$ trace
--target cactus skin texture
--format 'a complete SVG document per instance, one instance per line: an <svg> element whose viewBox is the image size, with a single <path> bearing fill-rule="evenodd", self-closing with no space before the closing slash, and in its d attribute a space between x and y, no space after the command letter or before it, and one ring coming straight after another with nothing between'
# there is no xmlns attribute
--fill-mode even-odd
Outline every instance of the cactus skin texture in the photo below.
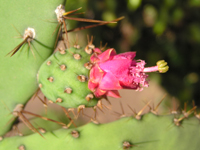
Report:
<svg viewBox="0 0 200 150"><path fill-rule="evenodd" d="M93 106L97 104L97 100L92 93L88 88L88 77L90 68L88 64L90 60L91 55L86 53L84 49L85 48L76 48L72 47L69 49L65 50L61 50L55 53L45 61L39 70L38 75L38 83L41 90L46 97L53 102L55 102L60 105L64 107L70 108L71 107L75 107L75 108L81 105L89 106Z"/></svg>
<svg viewBox="0 0 200 150"><path fill-rule="evenodd" d="M139 150L143 149L146 150L186 150L188 149L193 150L198 150L200 145L199 140L200 131L199 120L193 117L188 119L184 119L180 127L173 124L174 115L162 116L157 116L150 113L143 116L141 120L137 120L131 117L126 117L111 123L99 125L99 124L90 123L81 127L67 130L61 129L43 134L45 139L41 138L38 134L33 134L28 136L20 137L12 137L3 139L0 143L2 149L15 149L20 146L24 146L26 150L45 149L52 150L56 149L61 150L66 149L74 150L78 149L91 150L124 150L122 149Z"/></svg>
<svg viewBox="0 0 200 150"><path fill-rule="evenodd" d="M0 121L1 119L0 128L0 136L7 132L10 127L11 121L9 125L7 123L14 117L11 115L9 115L13 110L17 104L25 104L35 92L38 87L37 82L36 75L39 68L44 61L53 53L53 49L56 38L56 33L52 35L57 25L56 23L49 23L53 20L56 22L56 16L54 11L58 5L64 3L64 0L33 0L19 0L15 2L11 1L0 1L1 11L0 9L1 15L0 20L1 24L0 27L1 31L0 38L1 43L0 46L0 69L2 70L0 74L0 104ZM23 36L24 32L28 27L34 28L36 33L35 40L31 40L31 48L28 48L28 43L24 44L21 48L16 54L11 57L7 54L24 40L21 38L14 38L20 36L19 33ZM34 51L35 58L31 52L31 50ZM16 32L15 28L18 30Z"/></svg>

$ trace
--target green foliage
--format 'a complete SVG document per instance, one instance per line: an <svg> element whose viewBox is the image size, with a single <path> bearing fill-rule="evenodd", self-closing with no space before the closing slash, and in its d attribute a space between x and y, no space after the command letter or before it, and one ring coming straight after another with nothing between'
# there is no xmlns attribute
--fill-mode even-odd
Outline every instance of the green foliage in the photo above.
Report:
<svg viewBox="0 0 200 150"><path fill-rule="evenodd" d="M138 150L142 149L149 150L165 150L174 149L180 150L184 149L197 150L200 145L199 140L200 130L199 121L195 118L184 119L181 124L181 126L174 125L173 121L174 117L173 115L165 116L156 116L152 114L147 114L142 117L142 120L137 120L131 117L121 119L117 121L111 123L105 124L98 124L90 123L79 128L66 130L67 129L61 129L43 134L45 138L45 140L37 134L33 134L28 136L20 137L12 137L4 139L0 142L1 148L6 149L16 149L21 146L24 146L26 150L44 149L53 150L55 149L60 150L66 149L75 150L81 149L94 150L124 150L122 149Z"/></svg>
<svg viewBox="0 0 200 150"><path fill-rule="evenodd" d="M44 62L39 71L38 75L38 79L39 87L40 85L42 91L47 98L55 103L56 102L60 105L64 107L70 108L71 107L75 108L81 105L92 106L96 105L97 101L97 100L92 93L88 88L88 83L87 81L89 77L89 71L91 66L88 63L90 62L90 58L91 54L87 54L84 49L85 48L76 48L72 47L70 48L65 50L61 50L55 53Z"/></svg>

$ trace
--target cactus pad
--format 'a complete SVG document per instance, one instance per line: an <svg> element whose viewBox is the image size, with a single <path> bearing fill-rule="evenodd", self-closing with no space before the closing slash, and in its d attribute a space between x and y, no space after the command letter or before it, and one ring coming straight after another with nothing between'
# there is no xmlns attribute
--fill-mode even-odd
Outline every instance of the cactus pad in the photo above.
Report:
<svg viewBox="0 0 200 150"><path fill-rule="evenodd" d="M16 149L21 146L25 148L25 150L46 149L51 150L58 149L56 150L71 149L76 150L81 149L94 150L121 150L125 149L134 150L142 150L140 149L149 150L186 150L188 149L193 150L198 150L200 145L199 141L200 129L199 121L194 117L182 120L181 126L177 126L173 123L174 115L164 116L156 116L152 114L145 114L140 121L132 118L133 117L123 118L114 122L106 124L98 125L91 123L88 124L79 128L66 130L67 129L60 129L56 131L44 133L45 140L37 134L33 134L28 136L20 137L12 137L3 139L0 143L1 148L6 149Z"/></svg>
<svg viewBox="0 0 200 150"><path fill-rule="evenodd" d="M39 86L46 97L53 102L57 103L62 106L67 107L77 107L81 105L89 106L93 106L96 105L97 101L98 101L94 96L90 90L88 88L88 78L90 67L90 54L86 53L84 49L79 47L77 48L72 47L69 49L65 50L61 50L55 53L44 62L40 69L38 73L38 80Z"/></svg>
<svg viewBox="0 0 200 150"><path fill-rule="evenodd" d="M49 22L56 19L56 15L54 11L59 4L63 4L65 0L48 0L50 1L42 0L19 0L14 3L11 1L0 1L1 8L0 13L3 14L0 18L0 22L3 22L0 26L1 30L0 39L1 42L0 47L0 64L1 62L0 69L2 70L0 74L0 96L1 94L0 103L0 118L1 122L0 127L0 134L1 136L7 132L10 128L11 123L10 121L13 115L9 115L14 109L17 104L24 104L28 101L38 88L37 85L36 75L39 68L44 61L53 53L53 49L56 38L56 32L52 37L52 35L57 25ZM26 40L27 36L24 35L26 29L30 29L35 32L32 37L29 33L30 38ZM16 50L18 46L19 50L18 52L11 50ZM25 39L25 43L23 42ZM13 52L12 54L9 52ZM22 38L15 38L20 37Z"/></svg>

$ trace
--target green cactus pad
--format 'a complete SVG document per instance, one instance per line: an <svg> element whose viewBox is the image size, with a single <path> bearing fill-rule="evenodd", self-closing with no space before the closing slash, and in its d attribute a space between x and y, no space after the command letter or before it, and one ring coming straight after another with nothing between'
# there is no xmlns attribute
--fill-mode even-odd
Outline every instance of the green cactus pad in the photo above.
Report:
<svg viewBox="0 0 200 150"><path fill-rule="evenodd" d="M53 53L55 40L56 40L56 32L52 35L58 23L51 23L56 21L56 15L54 11L58 5L63 4L65 0L18 0L16 1L0 1L0 5L1 7L0 11L1 15L0 20L1 24L0 25L1 32L0 37L1 44L0 45L0 71L1 69L0 78L0 121L1 119L0 128L0 135L2 135L8 131L11 126L11 122L9 122L13 116L9 115L13 110L17 104L25 104L35 92L38 89L36 75L39 68L44 61ZM24 44L17 53L10 57L11 54L7 55L11 51L25 39L19 37L21 33L22 37L24 33L27 28L34 28L35 32L35 39L30 42L31 48L29 47L28 43ZM31 51L31 49L34 53L34 56Z"/></svg>
<svg viewBox="0 0 200 150"><path fill-rule="evenodd" d="M63 111L53 107L48 107L48 108L46 112L38 112L36 113L44 117L47 117L49 120L42 119L38 117L36 117L29 119L29 121L35 128L36 129L40 131L40 129L45 129L43 130L47 131L45 132L54 130L59 129L62 127L64 128L65 127L72 128L75 126L72 124L70 125L70 121L69 119ZM33 131L26 125L23 122L19 124L21 125L20 130L19 128L21 134L26 135L33 134ZM18 133L16 132L15 132L16 134ZM70 126L68 126L69 124ZM52 121L53 120L55 121Z"/></svg>
<svg viewBox="0 0 200 150"><path fill-rule="evenodd" d="M65 107L69 108L73 107L73 108L77 107L81 105L89 106L93 106L97 104L97 100L92 93L88 88L88 81L87 83L89 72L89 66L88 64L90 60L91 55L86 53L83 47L78 49L73 47L69 48L71 49L63 50L59 51L54 54L45 61L39 70L38 75L38 83L41 90L46 97L50 100L57 103L62 106Z"/></svg>
<svg viewBox="0 0 200 150"><path fill-rule="evenodd" d="M199 120L195 118L184 119L181 126L177 126L173 123L174 115L164 116L156 116L152 114L145 114L141 120L137 120L130 117L121 119L117 121L111 123L99 125L91 123L81 127L67 130L61 129L51 132L44 133L45 140L37 134L33 134L28 136L20 137L12 137L3 139L0 143L0 147L3 149L16 149L20 146L24 147L27 150L44 149L53 150L57 149L58 150L80 150L78 149L87 150L124 150L122 149L138 150L198 150L200 146L199 138L200 134L200 129Z"/></svg>

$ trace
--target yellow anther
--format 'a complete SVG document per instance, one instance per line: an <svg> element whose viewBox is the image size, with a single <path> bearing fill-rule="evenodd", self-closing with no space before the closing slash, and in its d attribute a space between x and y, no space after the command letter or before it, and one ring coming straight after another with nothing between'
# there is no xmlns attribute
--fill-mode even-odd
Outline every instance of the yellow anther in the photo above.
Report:
<svg viewBox="0 0 200 150"><path fill-rule="evenodd" d="M169 66L166 64L168 63L163 60L161 60L157 62L158 69L160 73L164 73L168 71L169 70Z"/></svg>

